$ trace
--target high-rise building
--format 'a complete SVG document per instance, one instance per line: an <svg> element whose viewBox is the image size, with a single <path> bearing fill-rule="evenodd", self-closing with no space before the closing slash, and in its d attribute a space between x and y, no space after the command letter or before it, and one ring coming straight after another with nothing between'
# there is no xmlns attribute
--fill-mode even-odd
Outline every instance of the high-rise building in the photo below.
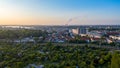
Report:
<svg viewBox="0 0 120 68"><path fill-rule="evenodd" d="M72 33L78 35L79 33L79 28L75 29L72 29Z"/></svg>
<svg viewBox="0 0 120 68"><path fill-rule="evenodd" d="M80 28L79 30L79 34L87 34L88 30L87 28Z"/></svg>
<svg viewBox="0 0 120 68"><path fill-rule="evenodd" d="M87 28L78 28L76 29L72 29L72 33L75 34L87 34L88 30Z"/></svg>

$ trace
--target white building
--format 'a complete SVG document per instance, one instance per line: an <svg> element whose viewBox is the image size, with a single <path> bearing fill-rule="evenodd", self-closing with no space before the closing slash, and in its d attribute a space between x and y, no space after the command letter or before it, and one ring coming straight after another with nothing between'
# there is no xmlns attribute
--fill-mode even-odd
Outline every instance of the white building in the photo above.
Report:
<svg viewBox="0 0 120 68"><path fill-rule="evenodd" d="M108 43L112 43L113 41L107 38L106 39L107 44Z"/></svg>
<svg viewBox="0 0 120 68"><path fill-rule="evenodd" d="M120 40L120 35L114 36L110 35L112 36L108 36L111 38L116 40Z"/></svg>
<svg viewBox="0 0 120 68"><path fill-rule="evenodd" d="M89 37L100 38L102 37L102 34L98 32L94 31L92 31L88 33L88 35Z"/></svg>
<svg viewBox="0 0 120 68"><path fill-rule="evenodd" d="M34 42L36 41L32 38L26 37L28 38L24 38L20 40L14 40L15 43L18 43L23 42L21 43L25 42L23 43L30 42Z"/></svg>
<svg viewBox="0 0 120 68"><path fill-rule="evenodd" d="M79 35L80 34L87 34L88 33L88 29L84 28L78 28L76 29L72 29L72 33L75 34Z"/></svg>
<svg viewBox="0 0 120 68"><path fill-rule="evenodd" d="M78 35L79 33L79 28L75 29L72 29L72 33Z"/></svg>

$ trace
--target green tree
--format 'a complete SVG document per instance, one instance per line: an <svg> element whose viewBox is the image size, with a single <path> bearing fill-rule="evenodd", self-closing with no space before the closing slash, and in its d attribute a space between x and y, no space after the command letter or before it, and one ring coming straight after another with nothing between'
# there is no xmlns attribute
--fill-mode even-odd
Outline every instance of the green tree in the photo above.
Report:
<svg viewBox="0 0 120 68"><path fill-rule="evenodd" d="M104 62L105 61L101 58L99 61L100 64L103 64Z"/></svg>
<svg viewBox="0 0 120 68"><path fill-rule="evenodd" d="M118 53L116 52L112 55L111 64L111 68L120 68L120 57Z"/></svg>

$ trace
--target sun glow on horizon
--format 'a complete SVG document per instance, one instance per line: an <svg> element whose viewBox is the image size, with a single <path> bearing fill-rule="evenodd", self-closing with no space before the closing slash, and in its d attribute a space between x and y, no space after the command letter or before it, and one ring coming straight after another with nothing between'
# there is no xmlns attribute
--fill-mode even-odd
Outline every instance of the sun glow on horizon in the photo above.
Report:
<svg viewBox="0 0 120 68"><path fill-rule="evenodd" d="M119 13L120 9L118 7L120 6L119 3L120 2L113 2L113 3L106 0L108 2L104 2L100 1L100 5L97 1L89 3L85 1L81 1L75 0L77 1L69 0L70 1L68 4L68 0L62 0L65 2L63 3L61 0L57 0L53 2L52 0L45 0L47 1L42 0L38 1L26 0L17 0L19 1L13 0L1 0L0 3L0 25L62 25L66 24L69 19L78 16L82 16L77 19L73 20L70 24L71 25L77 24L75 25L82 24L115 24L120 24L120 15ZM84 4L80 3L83 2ZM61 5L62 3L64 4L62 5ZM102 5L103 3L103 7ZM93 5L94 4L96 5ZM104 8L105 7L107 8Z"/></svg>

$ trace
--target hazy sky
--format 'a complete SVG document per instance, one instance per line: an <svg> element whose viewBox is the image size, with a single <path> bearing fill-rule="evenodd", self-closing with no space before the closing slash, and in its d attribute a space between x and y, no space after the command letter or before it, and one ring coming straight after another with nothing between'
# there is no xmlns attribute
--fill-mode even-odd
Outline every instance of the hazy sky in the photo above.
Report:
<svg viewBox="0 0 120 68"><path fill-rule="evenodd" d="M70 19L69 25L83 25L104 24L102 25L109 24L120 24L120 0L0 0L0 24L3 25L63 25L67 24Z"/></svg>

